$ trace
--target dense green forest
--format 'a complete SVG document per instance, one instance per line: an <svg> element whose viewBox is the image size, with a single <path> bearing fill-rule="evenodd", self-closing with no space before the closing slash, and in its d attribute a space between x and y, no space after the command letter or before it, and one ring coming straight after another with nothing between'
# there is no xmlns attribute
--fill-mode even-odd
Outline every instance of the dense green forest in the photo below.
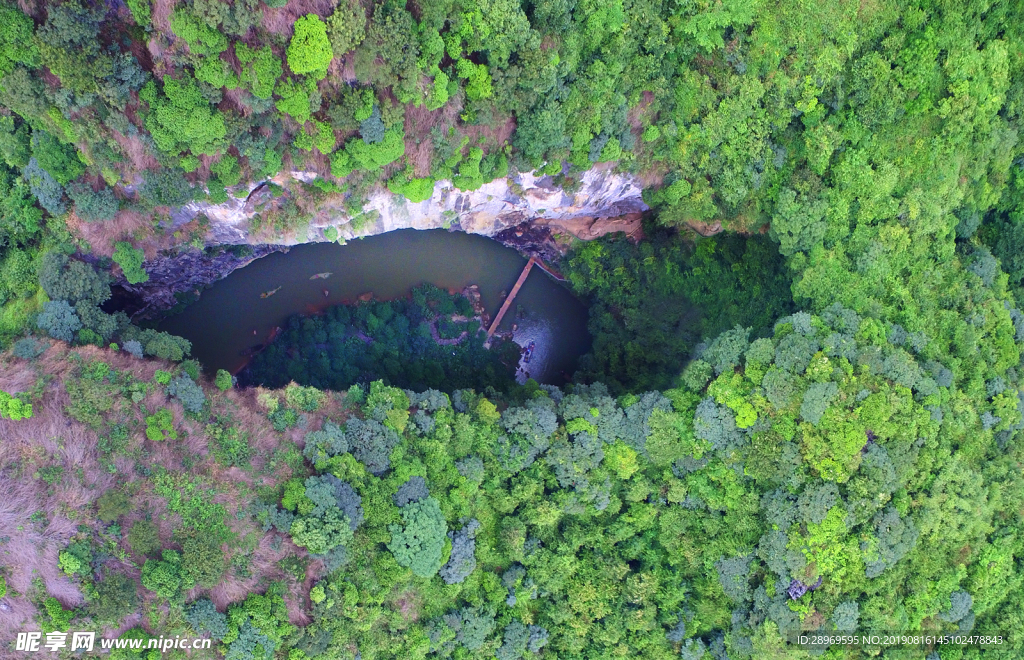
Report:
<svg viewBox="0 0 1024 660"><path fill-rule="evenodd" d="M374 301L332 307L322 315L312 316L295 315L289 318L282 333L250 362L239 378L241 384L280 388L292 381L321 389L343 391L356 384L380 380L390 385L418 391L437 389L448 391L471 388L483 391L490 387L504 392L515 385L515 372L520 360L520 349L516 344L495 339L489 349L484 348L485 337L471 304L464 296L451 294L427 283L412 290L410 300Z"/></svg>
<svg viewBox="0 0 1024 660"><path fill-rule="evenodd" d="M947 660L1024 657L1024 431L1021 348L1024 343L1024 7L1016 0L738 1L453 0L367 3L325 0L49 3L0 3L0 339L12 347L0 357L0 644L25 631L91 630L134 637L206 635L217 643L211 653L113 651L110 658L345 659L866 658ZM174 227L168 212L189 200L224 201L233 187L291 170L315 171L320 183L286 191L253 221L253 231L294 238L323 204L364 227L363 203L375 189L422 201L436 180L470 191L495 178L535 171L570 192L595 164L635 175L652 210L640 244L613 238L572 246L561 267L590 308L594 347L571 386L488 388L498 363L467 345L466 363L433 365L394 357L421 348L418 322L464 304L448 297L344 307L288 326L293 351L270 349L257 362L269 387L237 388L226 371L207 381L182 339L133 326L125 314L104 312L113 279L146 280L146 256L198 250L207 229L200 221ZM798 632L972 632L1004 635L998 647L802 649L788 638ZM356 352L362 331L382 353ZM316 361L336 338L334 360Z"/></svg>

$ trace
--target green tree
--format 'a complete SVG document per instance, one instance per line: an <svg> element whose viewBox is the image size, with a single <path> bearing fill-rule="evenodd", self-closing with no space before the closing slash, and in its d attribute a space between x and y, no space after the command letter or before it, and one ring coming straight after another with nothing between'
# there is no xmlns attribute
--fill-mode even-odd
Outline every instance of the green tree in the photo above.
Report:
<svg viewBox="0 0 1024 660"><path fill-rule="evenodd" d="M400 509L404 526L390 525L391 540L386 545L400 565L410 568L415 575L425 578L430 578L437 574L441 567L447 532L447 525L437 500L431 496L411 503Z"/></svg>
<svg viewBox="0 0 1024 660"><path fill-rule="evenodd" d="M327 35L327 27L321 19L315 14L308 14L295 21L294 28L294 33L287 49L287 58L289 67L293 73L302 75L311 74L316 78L323 78L333 57L332 45Z"/></svg>
<svg viewBox="0 0 1024 660"><path fill-rule="evenodd" d="M127 281L131 284L138 284L149 280L149 275L142 266L144 259L144 254L142 250L135 248L128 242L121 241L115 244L115 250L112 256L113 260L120 266Z"/></svg>

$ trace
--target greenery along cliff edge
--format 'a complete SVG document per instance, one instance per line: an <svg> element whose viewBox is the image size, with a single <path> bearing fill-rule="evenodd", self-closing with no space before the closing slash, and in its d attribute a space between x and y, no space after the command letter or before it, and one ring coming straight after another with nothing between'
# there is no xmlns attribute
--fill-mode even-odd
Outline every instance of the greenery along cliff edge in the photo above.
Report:
<svg viewBox="0 0 1024 660"><path fill-rule="evenodd" d="M1018 658L1024 655L1024 496L1021 373L1024 218L1024 19L1018 2L691 2L464 2L352 4L202 0L154 4L132 0L125 6L83 2L0 4L0 232L1 334L11 349L0 358L0 644L27 630L91 630L132 636L205 634L224 658L801 658L813 655L786 642L789 631L978 631L1009 635L999 649L829 649L826 658ZM637 175L657 226L766 235L682 244L679 231L634 247L607 240L575 247L565 269L575 289L592 300L595 347L574 387L411 393L377 382L334 393L291 384L283 390L236 389L226 372L206 383L185 342L105 311L111 276L144 281L146 257L205 245L203 219L174 228L169 210L197 197L224 201L228 187L294 168L318 172L318 184L271 197L249 233L267 239L303 231L318 211L366 224L362 202L382 185L412 201L425 198L436 179L468 191L508 172L540 171L571 192L584 169L599 161ZM702 308L700 325L688 324L684 300ZM117 652L109 657L156 659L153 653Z"/></svg>

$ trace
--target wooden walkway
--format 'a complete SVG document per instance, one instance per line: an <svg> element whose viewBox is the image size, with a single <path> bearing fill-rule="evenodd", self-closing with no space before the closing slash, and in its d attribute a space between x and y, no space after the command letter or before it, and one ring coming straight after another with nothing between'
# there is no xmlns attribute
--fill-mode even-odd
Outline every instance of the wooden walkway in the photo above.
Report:
<svg viewBox="0 0 1024 660"><path fill-rule="evenodd" d="M487 332L487 345L489 345L489 340L497 329L505 313L511 305L519 290L527 278L536 261L532 256L527 263L518 279L493 321Z"/></svg>

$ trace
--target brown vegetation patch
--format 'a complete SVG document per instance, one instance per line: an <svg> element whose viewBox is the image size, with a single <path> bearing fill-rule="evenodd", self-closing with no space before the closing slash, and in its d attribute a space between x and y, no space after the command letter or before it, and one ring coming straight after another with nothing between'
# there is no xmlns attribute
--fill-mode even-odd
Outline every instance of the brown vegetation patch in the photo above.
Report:
<svg viewBox="0 0 1024 660"><path fill-rule="evenodd" d="M485 151L492 151L499 149L509 141L514 133L516 126L515 119L510 116L504 119L496 119L489 124L461 126L459 130L463 134L470 137L470 146L483 146ZM482 144L481 139L485 140Z"/></svg>
<svg viewBox="0 0 1024 660"><path fill-rule="evenodd" d="M263 11L263 27L272 34L290 37L293 33L295 20L309 14L316 14L323 18L333 13L337 0L290 0L284 7L276 8L265 7Z"/></svg>
<svg viewBox="0 0 1024 660"><path fill-rule="evenodd" d="M87 242L95 254L102 256L112 256L114 249L114 244L119 241L141 241L149 237L152 233L151 215L128 209L123 209L118 211L113 220L100 222L85 222L72 212L68 217L67 224L69 231ZM142 245L148 259L155 257L159 247L146 240Z"/></svg>

